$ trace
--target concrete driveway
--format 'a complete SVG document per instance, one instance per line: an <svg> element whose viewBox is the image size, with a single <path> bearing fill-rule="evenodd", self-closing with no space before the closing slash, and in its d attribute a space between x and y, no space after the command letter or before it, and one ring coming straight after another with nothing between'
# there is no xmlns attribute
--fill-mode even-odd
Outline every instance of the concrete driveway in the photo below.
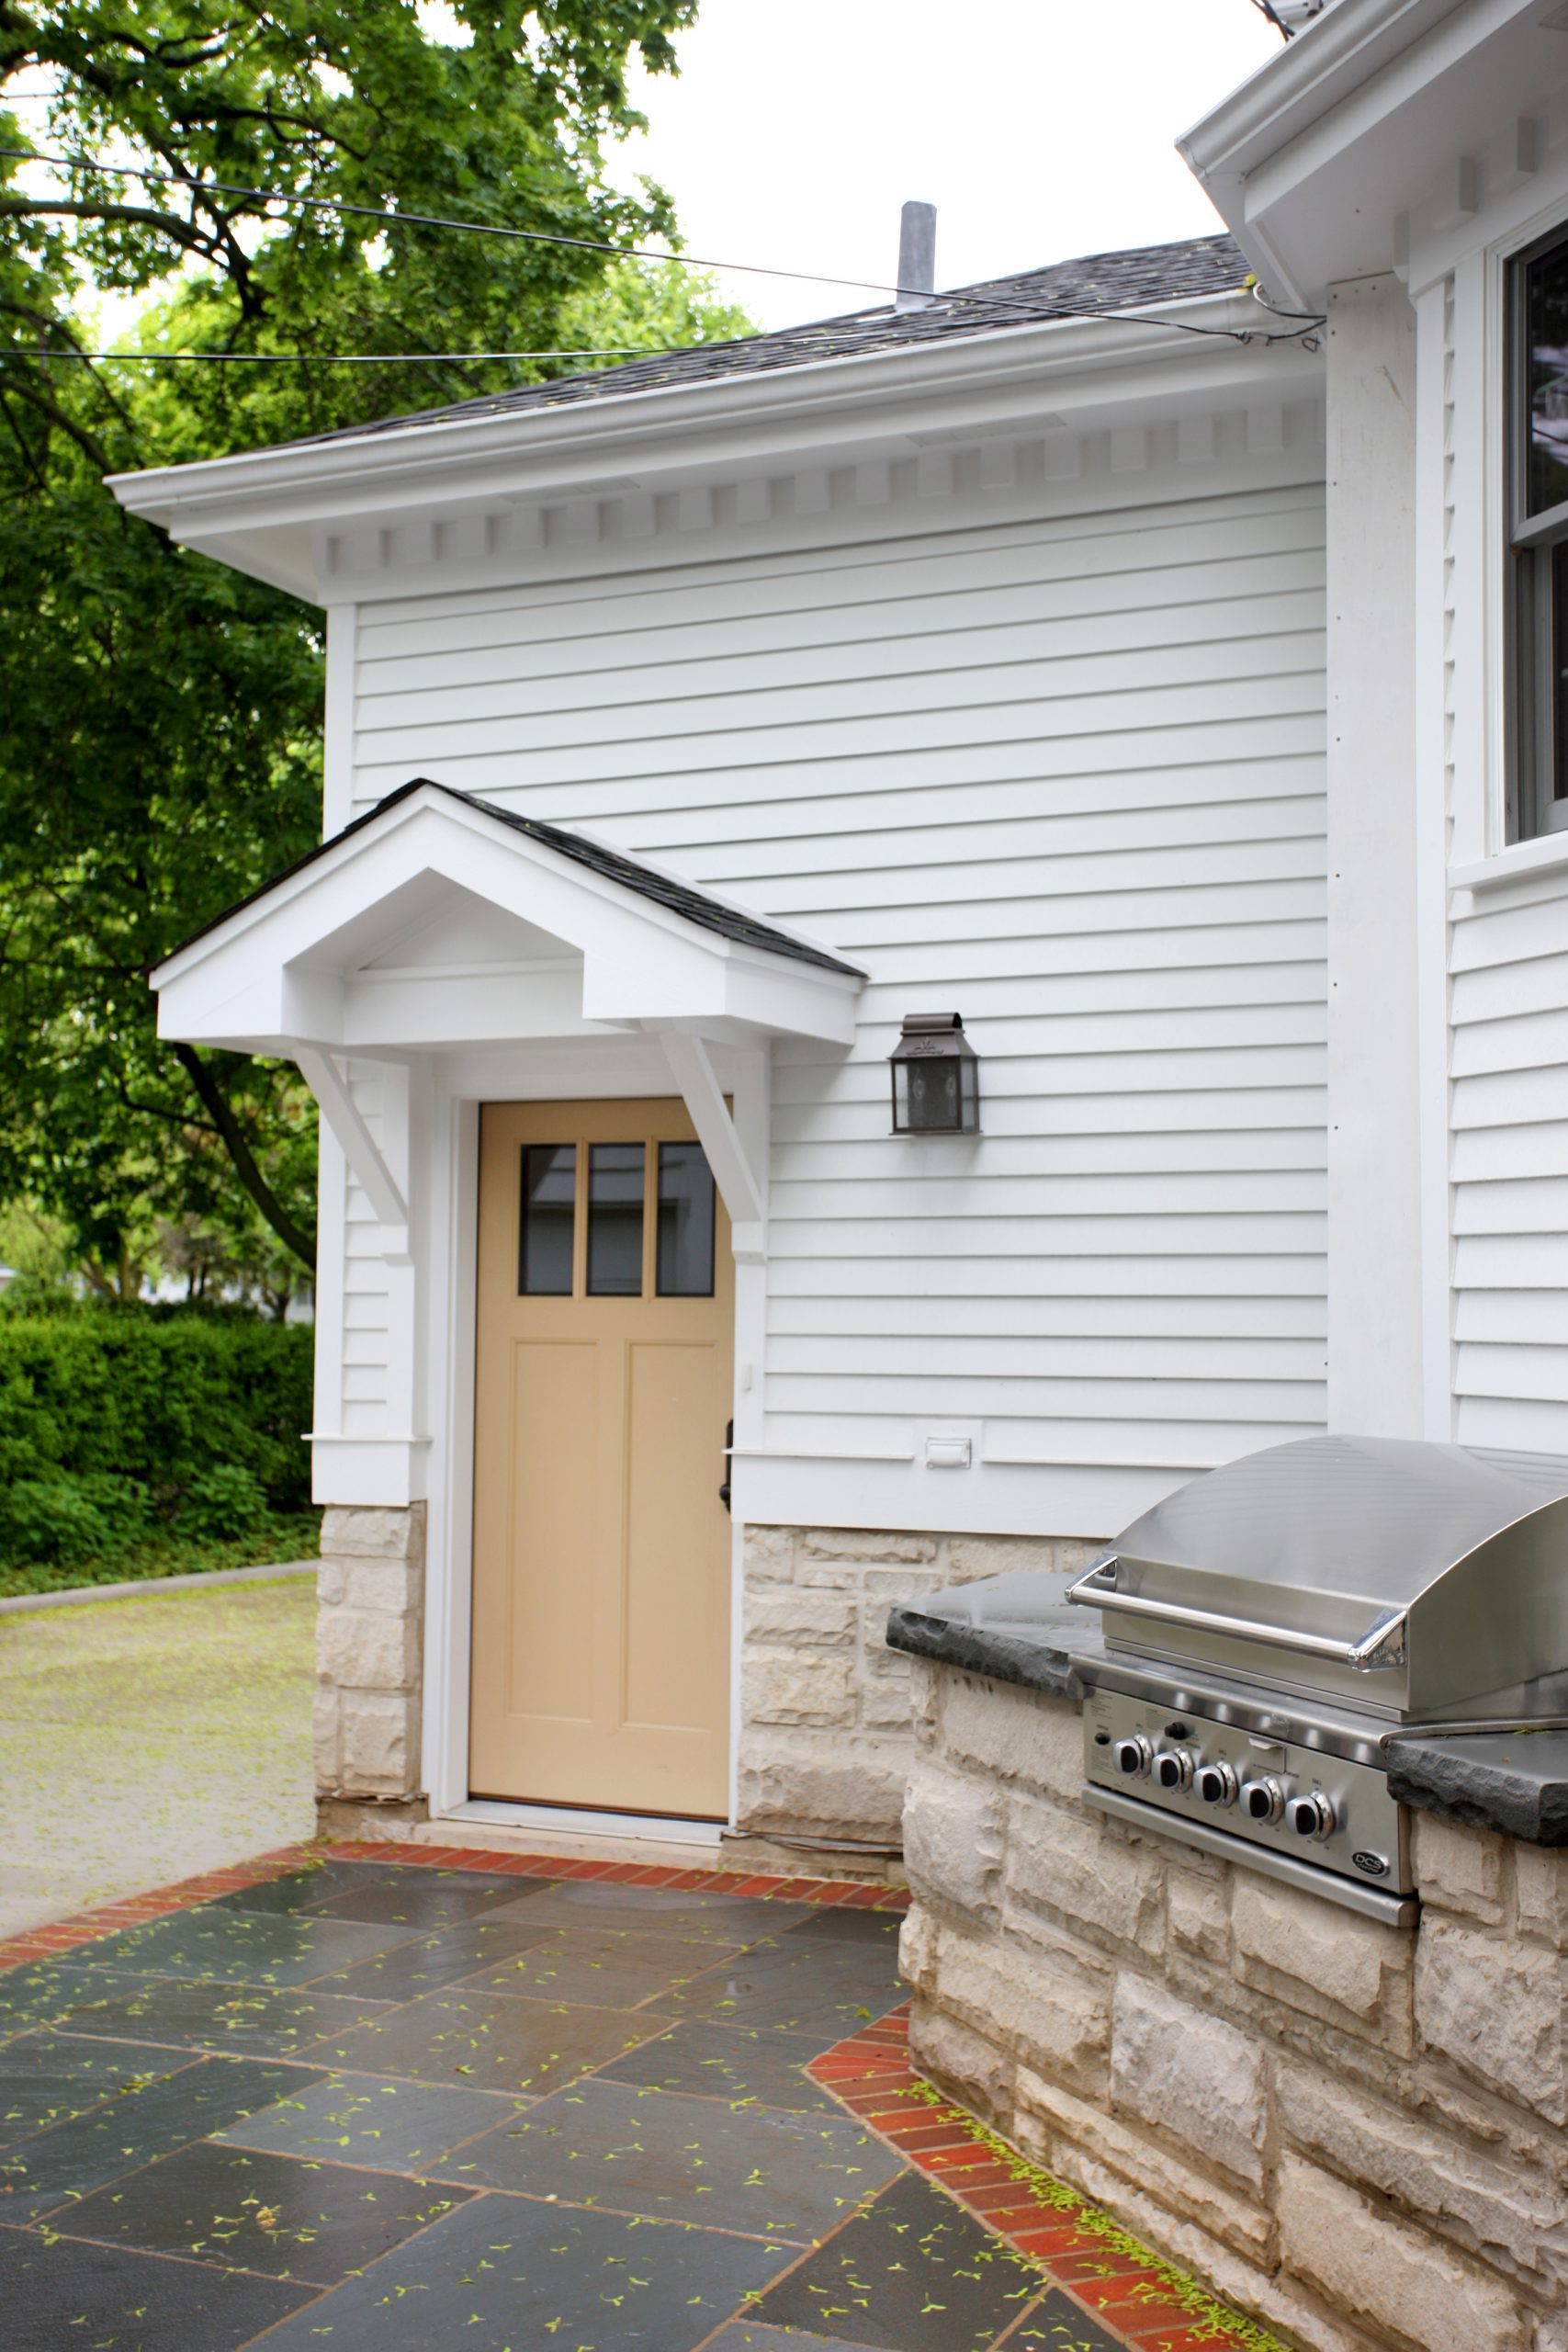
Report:
<svg viewBox="0 0 1568 2352"><path fill-rule="evenodd" d="M223 1865L313 1834L310 1741L315 1591L311 1577L299 1577L138 1595L130 1599L0 1615L0 1787L6 1794L6 1836L0 1846L0 1939L114 1898Z"/></svg>

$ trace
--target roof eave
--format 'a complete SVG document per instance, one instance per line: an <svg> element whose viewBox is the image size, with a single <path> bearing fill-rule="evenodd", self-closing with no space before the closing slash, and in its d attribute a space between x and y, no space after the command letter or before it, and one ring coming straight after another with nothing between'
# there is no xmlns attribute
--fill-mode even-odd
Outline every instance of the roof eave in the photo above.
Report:
<svg viewBox="0 0 1568 2352"><path fill-rule="evenodd" d="M1180 151L1275 299L1314 308L1336 281L1403 267L1402 227L1426 200L1444 166L1488 140L1512 109L1529 113L1562 81L1568 44L1544 26L1541 0L1334 0L1334 5L1177 142ZM1542 51L1534 38L1541 30L1560 47Z"/></svg>
<svg viewBox="0 0 1568 2352"><path fill-rule="evenodd" d="M217 531L242 527L251 513L276 521L280 498L323 517L423 479L454 478L503 460L531 462L545 474L540 492L565 487L576 452L601 452L607 442L668 443L695 429L711 435L728 428L757 434L808 411L825 414L889 395L942 398L988 379L1028 371L1048 381L1089 369L1132 370L1188 345L1185 325L1229 325L1239 296L1231 293L1136 307L1136 315L1154 323L1105 333L1106 322L1128 313L1038 321L922 345L842 356L690 384L657 387L563 405L274 447L193 464L109 476L108 485L123 507L175 531L201 523Z"/></svg>

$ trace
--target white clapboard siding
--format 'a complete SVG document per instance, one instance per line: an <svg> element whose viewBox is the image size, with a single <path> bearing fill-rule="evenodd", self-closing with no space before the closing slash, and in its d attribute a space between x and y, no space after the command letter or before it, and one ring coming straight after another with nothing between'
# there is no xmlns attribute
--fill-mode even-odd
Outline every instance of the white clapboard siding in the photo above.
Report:
<svg viewBox="0 0 1568 2352"><path fill-rule="evenodd" d="M382 1229L367 1199L351 1171L345 1171L345 1263L341 1366L338 1373L339 1429L344 1436L376 1435L385 1430L389 1405L390 1302L388 1272L382 1257ZM350 1064L347 1078L355 1104L373 1136L381 1140L382 1076L375 1063Z"/></svg>
<svg viewBox="0 0 1568 2352"><path fill-rule="evenodd" d="M1568 1452L1568 887L1542 876L1517 904L1478 899L1458 916L1452 936L1450 1169L1454 1256L1453 1358L1457 1434L1462 1442Z"/></svg>
<svg viewBox="0 0 1568 2352"><path fill-rule="evenodd" d="M764 1445L781 1455L908 1456L921 1420L953 1415L984 1423L981 1458L1195 1466L1321 1426L1324 1396L1325 1073L1322 490L1316 485L1227 492L1096 514L1030 515L795 552L725 542L662 567L568 580L367 606L357 627L356 806L422 773L548 820L581 827L822 939L868 972L852 1051L786 1042L774 1051ZM960 1009L982 1059L982 1135L913 1143L889 1136L887 1057L905 1012ZM374 1303L364 1297L344 1385L374 1375Z"/></svg>

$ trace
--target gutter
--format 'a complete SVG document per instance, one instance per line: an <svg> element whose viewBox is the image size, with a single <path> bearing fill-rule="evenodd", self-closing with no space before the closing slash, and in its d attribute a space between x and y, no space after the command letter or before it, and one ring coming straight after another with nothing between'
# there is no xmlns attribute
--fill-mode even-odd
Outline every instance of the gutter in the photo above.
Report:
<svg viewBox="0 0 1568 2352"><path fill-rule="evenodd" d="M918 346L818 360L757 373L614 394L553 410L529 410L275 447L196 464L109 476L107 485L127 510L173 524L204 511L214 523L229 509L265 501L255 520L274 524L288 519L276 503L281 494L304 493L311 517L339 503L321 492L393 492L412 476L436 477L447 495L449 477L507 458L553 470L575 458L634 440L642 447L699 432L709 445L720 431L770 433L784 417L821 421L880 397L947 398L968 391L993 391L1023 376L1037 383L1094 368L1120 370L1202 347L1182 325L1257 329L1257 312L1237 293L1141 308L1134 315L1156 322L1147 327L1110 324L1128 313L1036 322ZM1239 357L1242 346L1213 343L1207 348ZM524 493L536 486L524 479L514 485Z"/></svg>
<svg viewBox="0 0 1568 2352"><path fill-rule="evenodd" d="M1218 175L1245 175L1332 111L1459 8L1474 6L1474 0L1332 0L1332 6L1311 22L1272 59L1177 141L1177 148L1205 188ZM1516 0L1506 13L1519 13Z"/></svg>

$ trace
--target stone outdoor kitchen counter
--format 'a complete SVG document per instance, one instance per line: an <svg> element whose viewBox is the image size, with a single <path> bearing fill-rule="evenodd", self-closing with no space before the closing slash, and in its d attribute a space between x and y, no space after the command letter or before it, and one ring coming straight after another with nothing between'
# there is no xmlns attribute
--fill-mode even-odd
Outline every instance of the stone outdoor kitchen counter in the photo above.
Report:
<svg viewBox="0 0 1568 2352"><path fill-rule="evenodd" d="M1074 1701L1084 1695L1073 1660L1103 1655L1100 1624L1065 1598L1074 1577L1023 1570L923 1598L919 1606L895 1606L888 1614L888 1646L986 1677ZM1539 1845L1568 1846L1568 1732L1517 1730L1484 1734L1393 1739L1388 1748L1390 1788L1395 1797L1414 1808L1445 1815L1470 1826Z"/></svg>
<svg viewBox="0 0 1568 2352"><path fill-rule="evenodd" d="M1099 1627L1065 1602L1068 1576L1026 1571L907 1600L891 1611L886 1639L910 1659L916 1750L905 1806L905 1849L913 1902L902 1945L915 2064L1046 2169L1307 2352L1568 2352L1568 1742L1553 1734L1397 1741L1396 1792L1412 1804L1418 1925L1397 1928L1089 1807L1083 1802L1082 1687L1072 1662L1095 1649Z"/></svg>

